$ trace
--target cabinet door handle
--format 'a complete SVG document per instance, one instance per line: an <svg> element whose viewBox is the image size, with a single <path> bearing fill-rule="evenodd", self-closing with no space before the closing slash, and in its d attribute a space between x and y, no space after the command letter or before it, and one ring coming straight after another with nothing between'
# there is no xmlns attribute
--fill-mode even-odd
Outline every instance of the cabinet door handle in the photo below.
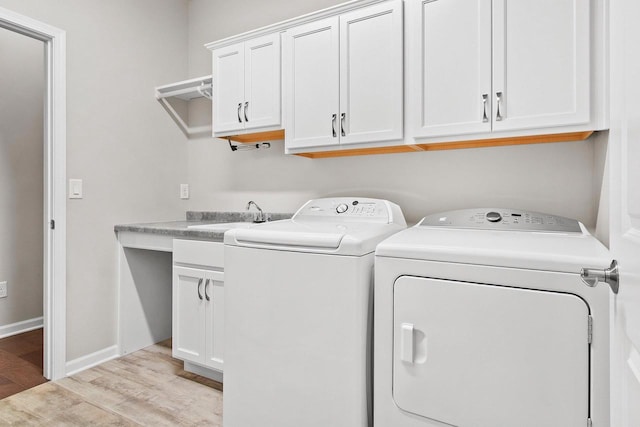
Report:
<svg viewBox="0 0 640 427"><path fill-rule="evenodd" d="M482 95L483 105L483 115L482 122L486 122L485 123L489 121L487 113L488 94L484 94Z"/></svg>
<svg viewBox="0 0 640 427"><path fill-rule="evenodd" d="M500 108L502 100L503 93L501 92L496 92L496 121L502 121L503 119L502 114L501 116Z"/></svg>
<svg viewBox="0 0 640 427"><path fill-rule="evenodd" d="M197 287L197 291L199 299L202 300L203 300L203 298L200 290L203 280L203 278L200 278L198 281Z"/></svg>
<svg viewBox="0 0 640 427"><path fill-rule="evenodd" d="M237 115L239 123L242 123L242 119L240 113L240 111L242 107L242 103L238 103L237 111Z"/></svg>
<svg viewBox="0 0 640 427"><path fill-rule="evenodd" d="M341 136L346 136L345 129L344 130L345 123L346 113L341 113Z"/></svg>
<svg viewBox="0 0 640 427"><path fill-rule="evenodd" d="M332 135L335 139L337 137L336 124L337 115L335 114L333 114L332 117Z"/></svg>
<svg viewBox="0 0 640 427"><path fill-rule="evenodd" d="M248 116L248 109L249 103L247 100L244 105L244 117L246 122L248 122L249 121Z"/></svg>
<svg viewBox="0 0 640 427"><path fill-rule="evenodd" d="M210 301L210 298L207 291L210 281L210 279L206 279L204 287L204 294L206 298L207 301Z"/></svg>

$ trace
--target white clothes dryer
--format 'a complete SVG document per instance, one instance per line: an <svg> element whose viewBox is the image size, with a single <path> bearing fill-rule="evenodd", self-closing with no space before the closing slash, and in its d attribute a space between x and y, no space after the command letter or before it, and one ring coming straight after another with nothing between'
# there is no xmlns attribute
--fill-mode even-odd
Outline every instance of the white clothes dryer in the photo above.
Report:
<svg viewBox="0 0 640 427"><path fill-rule="evenodd" d="M310 200L291 219L228 231L225 235L225 349L223 421L225 427L366 427L372 424L371 397L371 356L374 252L378 242L407 227L399 207L389 201L354 197Z"/></svg>
<svg viewBox="0 0 640 427"><path fill-rule="evenodd" d="M375 267L374 427L424 427L447 426L474 427L609 427L609 286L588 287L581 277L581 268L607 269L611 261L609 251L577 221L561 217L511 209L474 209L448 212L425 217L418 225L392 236L377 246Z"/></svg>

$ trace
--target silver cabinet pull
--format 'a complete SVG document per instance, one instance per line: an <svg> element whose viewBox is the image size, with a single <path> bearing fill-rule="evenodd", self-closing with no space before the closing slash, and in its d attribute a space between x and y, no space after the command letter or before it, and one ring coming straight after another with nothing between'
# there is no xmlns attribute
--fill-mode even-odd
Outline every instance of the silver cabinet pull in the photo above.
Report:
<svg viewBox="0 0 640 427"><path fill-rule="evenodd" d="M203 278L200 278L198 281L197 287L197 291L199 299L202 300L203 300L203 298L200 290L203 280Z"/></svg>
<svg viewBox="0 0 640 427"><path fill-rule="evenodd" d="M346 113L341 113L341 136L346 136L345 129L344 130L345 123Z"/></svg>
<svg viewBox="0 0 640 427"><path fill-rule="evenodd" d="M482 122L486 122L485 123L489 121L487 113L488 94L484 94L482 95L483 105L483 115Z"/></svg>
<svg viewBox="0 0 640 427"><path fill-rule="evenodd" d="M210 298L207 291L210 281L210 279L206 279L206 281L204 287L204 294L206 298L207 301L210 301Z"/></svg>
<svg viewBox="0 0 640 427"><path fill-rule="evenodd" d="M242 103L238 103L237 111L237 115L239 123L242 123L242 119L240 113L240 111L242 107Z"/></svg>
<svg viewBox="0 0 640 427"><path fill-rule="evenodd" d="M337 137L336 124L337 115L335 114L333 114L332 117L332 135L335 139Z"/></svg>
<svg viewBox="0 0 640 427"><path fill-rule="evenodd" d="M244 105L244 117L246 122L248 122L249 121L248 116L248 109L249 103L247 100Z"/></svg>
<svg viewBox="0 0 640 427"><path fill-rule="evenodd" d="M503 93L501 92L496 92L496 121L502 121L503 119L502 114L501 116L500 108L502 100Z"/></svg>
<svg viewBox="0 0 640 427"><path fill-rule="evenodd" d="M595 287L600 282L608 283L614 294L617 294L619 290L619 273L617 261L613 260L609 268L602 270L583 268L581 271L581 279L588 287Z"/></svg>

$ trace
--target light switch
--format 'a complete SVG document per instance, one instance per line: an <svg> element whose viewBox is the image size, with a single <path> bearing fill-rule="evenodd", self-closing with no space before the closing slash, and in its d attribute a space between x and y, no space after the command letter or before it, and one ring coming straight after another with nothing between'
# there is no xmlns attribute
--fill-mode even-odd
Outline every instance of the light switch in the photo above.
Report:
<svg viewBox="0 0 640 427"><path fill-rule="evenodd" d="M180 198L183 199L189 199L189 185L187 184L180 184Z"/></svg>
<svg viewBox="0 0 640 427"><path fill-rule="evenodd" d="M83 181L80 179L69 179L69 199L82 199L83 197Z"/></svg>

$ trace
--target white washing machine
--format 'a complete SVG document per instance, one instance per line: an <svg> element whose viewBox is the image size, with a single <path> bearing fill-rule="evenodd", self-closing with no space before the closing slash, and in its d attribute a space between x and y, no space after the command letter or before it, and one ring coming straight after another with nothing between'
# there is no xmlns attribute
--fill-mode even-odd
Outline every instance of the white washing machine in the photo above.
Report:
<svg viewBox="0 0 640 427"><path fill-rule="evenodd" d="M609 286L588 287L581 279L581 268L607 269L611 261L609 251L577 221L556 216L509 209L475 209L448 212L425 217L419 224L387 239L376 250L375 283L374 394L374 427L427 427L444 426L477 427L609 427Z"/></svg>
<svg viewBox="0 0 640 427"><path fill-rule="evenodd" d="M373 269L375 247L381 240L407 227L402 213L398 205L382 200L349 197L310 200L291 219L228 231L225 235L225 351L223 419L225 427L365 427L371 425L371 361Z"/></svg>

